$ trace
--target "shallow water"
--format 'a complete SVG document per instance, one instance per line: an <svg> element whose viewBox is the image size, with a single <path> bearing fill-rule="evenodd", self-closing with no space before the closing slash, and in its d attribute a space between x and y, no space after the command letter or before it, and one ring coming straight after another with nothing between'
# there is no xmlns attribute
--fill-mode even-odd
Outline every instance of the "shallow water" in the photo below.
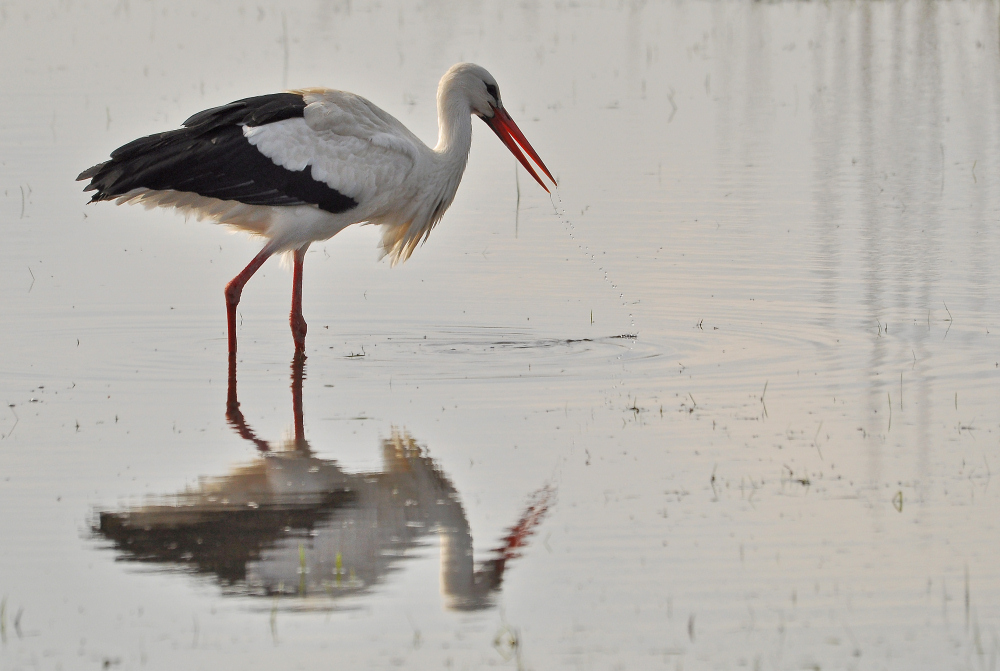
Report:
<svg viewBox="0 0 1000 671"><path fill-rule="evenodd" d="M1000 651L1000 501L991 471L1000 471L1000 270L992 261L1000 251L1000 16L991 3L666 4L310 3L292 5L15 3L0 5L0 290L0 668L432 668L997 668ZM291 274L275 260L267 263L242 295L238 372L227 369L223 285L253 257L260 243L172 213L86 203L75 175L133 137L173 127L198 109L285 87L330 86L365 94L433 144L436 79L460 59L479 62L496 75L511 113L561 183L550 201L480 123L459 197L426 244L401 268L378 262L376 231L362 227L310 248L306 265L307 362L296 369L287 321Z"/></svg>

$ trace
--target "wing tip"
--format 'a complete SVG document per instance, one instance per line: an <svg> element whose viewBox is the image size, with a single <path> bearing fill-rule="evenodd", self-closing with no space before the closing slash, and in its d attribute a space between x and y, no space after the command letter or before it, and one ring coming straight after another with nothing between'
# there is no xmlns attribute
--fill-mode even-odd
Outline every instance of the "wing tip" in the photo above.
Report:
<svg viewBox="0 0 1000 671"><path fill-rule="evenodd" d="M75 181L81 181L91 179L97 175L110 161L106 161L95 165L83 171L77 176ZM91 190L97 187L91 184L85 190Z"/></svg>

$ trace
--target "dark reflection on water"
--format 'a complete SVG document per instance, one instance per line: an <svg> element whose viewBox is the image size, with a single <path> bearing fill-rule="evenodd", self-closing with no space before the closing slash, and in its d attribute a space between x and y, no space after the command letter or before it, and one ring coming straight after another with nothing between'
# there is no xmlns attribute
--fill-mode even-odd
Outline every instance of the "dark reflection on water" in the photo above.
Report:
<svg viewBox="0 0 1000 671"><path fill-rule="evenodd" d="M245 420L238 403L235 362L230 363L227 419L238 433L256 446L260 454L253 461L234 467L229 475L202 478L196 488L121 510L100 511L94 533L111 541L121 560L170 566L215 576L228 595L316 597L328 605L329 600L368 591L407 558L407 551L422 544L431 533L439 537L441 557L441 589L448 609L473 610L491 607L509 562L517 556L546 513L555 492L546 486L534 493L520 517L483 562L474 562L472 533L459 496L448 477L406 431L396 431L382 443L383 468L377 472L347 473L333 460L317 458L304 437L302 394L305 362L297 360L292 363L292 390L295 424L293 438L277 446L257 437Z"/></svg>

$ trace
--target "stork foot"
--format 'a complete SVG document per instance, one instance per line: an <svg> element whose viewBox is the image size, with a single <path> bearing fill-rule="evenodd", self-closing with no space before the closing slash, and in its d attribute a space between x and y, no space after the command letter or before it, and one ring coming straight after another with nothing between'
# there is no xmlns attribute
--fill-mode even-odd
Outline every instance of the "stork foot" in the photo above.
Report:
<svg viewBox="0 0 1000 671"><path fill-rule="evenodd" d="M297 314L293 312L290 316L290 325L295 346L296 355L304 355L305 345L305 340L307 332L307 324L301 313Z"/></svg>

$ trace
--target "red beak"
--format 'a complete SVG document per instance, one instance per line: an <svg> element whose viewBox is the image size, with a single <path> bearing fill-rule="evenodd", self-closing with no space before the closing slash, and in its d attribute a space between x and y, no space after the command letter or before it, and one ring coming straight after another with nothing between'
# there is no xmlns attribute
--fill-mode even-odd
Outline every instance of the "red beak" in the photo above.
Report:
<svg viewBox="0 0 1000 671"><path fill-rule="evenodd" d="M555 179L510 116L503 107L493 107L494 115L490 118L482 117L486 124L490 127L535 180L549 193L549 189L545 185L542 180L528 161L525 152L534 162L549 178L557 186Z"/></svg>

